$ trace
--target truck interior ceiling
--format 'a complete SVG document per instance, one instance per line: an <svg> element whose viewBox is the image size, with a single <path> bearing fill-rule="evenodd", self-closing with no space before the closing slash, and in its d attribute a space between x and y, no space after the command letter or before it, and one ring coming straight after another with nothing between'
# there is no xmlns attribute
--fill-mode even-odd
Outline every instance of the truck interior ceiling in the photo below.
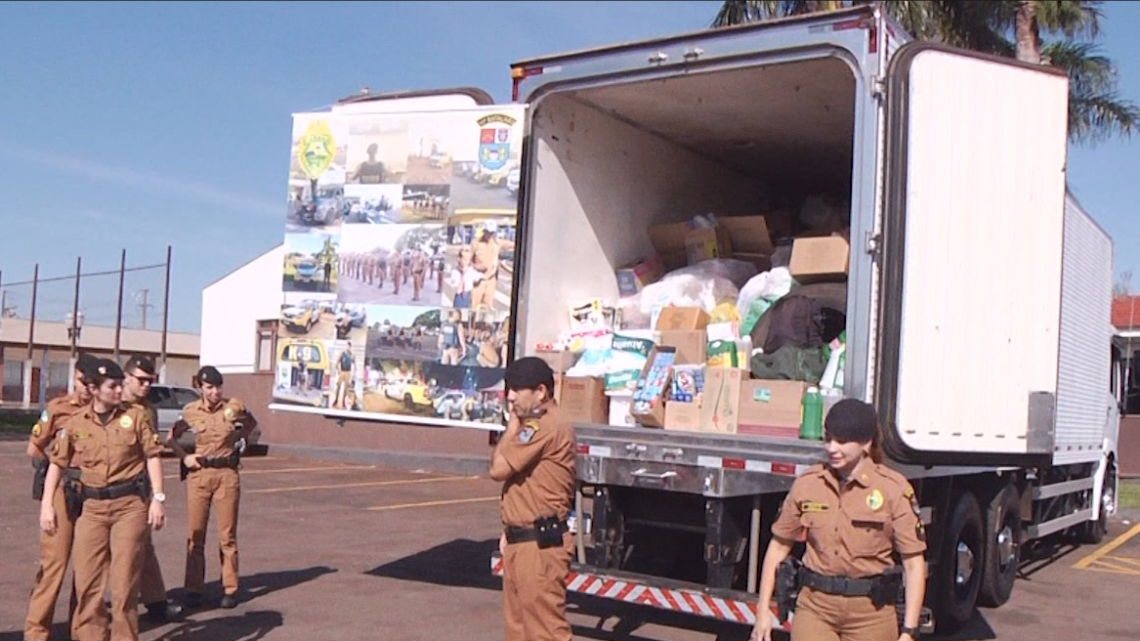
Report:
<svg viewBox="0 0 1140 641"><path fill-rule="evenodd" d="M530 203L529 246L544 248L528 256L521 299L529 310L564 310L571 301L596 298L619 300L614 270L654 254L648 229L653 225L682 222L706 213L721 217L766 215L772 242L810 228L800 214L807 197L828 197L848 225L852 177L856 79L853 69L841 59L830 56L773 64L701 69L665 78L557 87L533 102L532 167L542 168L527 178ZM520 314L519 339L524 346L556 336L567 327L566 313ZM573 258L574 269L566 269L567 258Z"/></svg>

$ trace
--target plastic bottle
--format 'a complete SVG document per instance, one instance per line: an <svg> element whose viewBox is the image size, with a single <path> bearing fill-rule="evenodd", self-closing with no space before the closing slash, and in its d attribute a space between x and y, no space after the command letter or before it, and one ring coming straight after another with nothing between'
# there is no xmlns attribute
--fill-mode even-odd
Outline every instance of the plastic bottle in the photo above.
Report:
<svg viewBox="0 0 1140 641"><path fill-rule="evenodd" d="M803 400L803 408L800 435L801 439L822 441L823 437L823 413L824 399L818 387L813 386L808 388Z"/></svg>

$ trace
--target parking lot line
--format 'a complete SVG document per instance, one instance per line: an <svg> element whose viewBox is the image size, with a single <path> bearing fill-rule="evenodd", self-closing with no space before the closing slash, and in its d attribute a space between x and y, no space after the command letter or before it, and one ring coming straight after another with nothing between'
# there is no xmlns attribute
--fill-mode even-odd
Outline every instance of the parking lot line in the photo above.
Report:
<svg viewBox="0 0 1140 641"><path fill-rule="evenodd" d="M319 471L347 471L374 470L377 466L325 466L323 467L310 467L267 469L244 470L240 471L243 476L248 475L282 473L318 472ZM177 473L173 475L165 475L163 479L176 479L180 477Z"/></svg>
<svg viewBox="0 0 1140 641"><path fill-rule="evenodd" d="M246 490L242 493L274 493L331 489L338 489L368 487L376 487L441 482L477 480L479 476L455 476L451 477L437 477L379 481L317 485L298 486L275 488L268 488L253 490Z"/></svg>
<svg viewBox="0 0 1140 641"><path fill-rule="evenodd" d="M500 495L493 496L432 501L387 505L365 508L370 511L383 511L409 508L439 506L457 504L483 502L488 502L494 500L500 500Z"/></svg>
<svg viewBox="0 0 1140 641"><path fill-rule="evenodd" d="M1073 566L1076 569L1087 569L1096 562L1104 558L1136 536L1140 534L1140 522L1129 530L1082 559Z"/></svg>

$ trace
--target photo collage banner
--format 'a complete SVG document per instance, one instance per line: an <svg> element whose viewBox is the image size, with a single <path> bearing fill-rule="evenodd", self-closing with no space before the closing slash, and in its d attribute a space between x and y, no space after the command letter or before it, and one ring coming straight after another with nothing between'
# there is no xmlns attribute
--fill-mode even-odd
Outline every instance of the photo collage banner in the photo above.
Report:
<svg viewBox="0 0 1140 641"><path fill-rule="evenodd" d="M306 113L294 115L282 285L283 293L273 398L276 405L361 413L361 418L442 425L502 425L505 402L503 379L509 335L524 106L502 105L450 111L376 114Z"/></svg>

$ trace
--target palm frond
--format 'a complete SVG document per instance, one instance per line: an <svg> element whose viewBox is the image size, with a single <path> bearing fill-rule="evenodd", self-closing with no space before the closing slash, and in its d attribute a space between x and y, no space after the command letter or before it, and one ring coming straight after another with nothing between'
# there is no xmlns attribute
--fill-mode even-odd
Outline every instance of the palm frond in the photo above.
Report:
<svg viewBox="0 0 1140 641"><path fill-rule="evenodd" d="M1069 38L1078 37L1094 39L1100 35L1100 23L1103 17L1103 13L1099 7L1104 3L1097 1L1045 1L1037 0L1036 5L1036 13L1039 25L1042 31L1054 34L1060 33Z"/></svg>
<svg viewBox="0 0 1140 641"><path fill-rule="evenodd" d="M714 28L737 25L771 18L779 15L780 7L785 3L778 1L729 0L723 3L710 26Z"/></svg>
<svg viewBox="0 0 1140 641"><path fill-rule="evenodd" d="M1080 95L1088 95L1115 91L1118 77L1115 65L1109 58L1097 54L1098 49L1095 44L1070 40L1064 40L1046 44L1042 50L1043 57L1053 66L1064 70L1069 74L1073 93Z"/></svg>
<svg viewBox="0 0 1140 641"><path fill-rule="evenodd" d="M1080 144L1095 144L1119 135L1128 138L1140 131L1140 107L1133 103L1122 99L1114 93L1071 95L1069 107L1069 139Z"/></svg>

